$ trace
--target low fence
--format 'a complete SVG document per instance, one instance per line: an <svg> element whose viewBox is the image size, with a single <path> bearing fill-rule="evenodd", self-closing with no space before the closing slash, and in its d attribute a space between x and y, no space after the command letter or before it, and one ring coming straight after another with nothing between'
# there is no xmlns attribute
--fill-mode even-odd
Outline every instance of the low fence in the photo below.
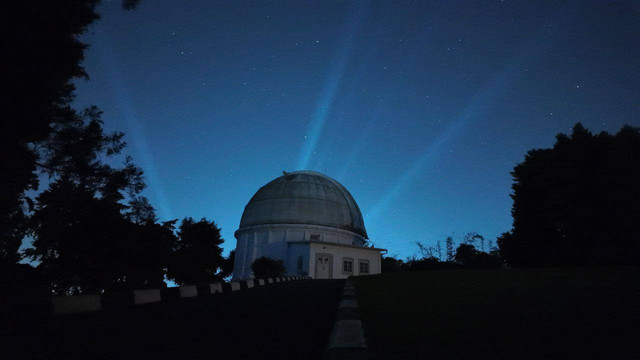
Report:
<svg viewBox="0 0 640 360"><path fill-rule="evenodd" d="M63 296L51 298L52 314L58 315L98 311L104 309L133 306L179 300L183 298L191 298L201 296L210 296L264 286L281 282L308 279L312 278L309 276L294 276L290 277L264 278L239 281L211 283L199 286L191 285L161 289L143 289L122 293L98 295Z"/></svg>

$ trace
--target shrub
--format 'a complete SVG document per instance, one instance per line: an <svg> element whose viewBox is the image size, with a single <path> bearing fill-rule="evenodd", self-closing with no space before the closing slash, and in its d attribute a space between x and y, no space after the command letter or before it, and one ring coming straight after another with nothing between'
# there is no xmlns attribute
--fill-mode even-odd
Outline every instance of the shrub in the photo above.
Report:
<svg viewBox="0 0 640 360"><path fill-rule="evenodd" d="M465 244L461 244L457 249L454 257L455 261L464 267L471 268L499 268L502 266L502 262L497 251L495 251L490 254L476 250L473 245Z"/></svg>
<svg viewBox="0 0 640 360"><path fill-rule="evenodd" d="M284 275L285 271L284 264L282 260L276 260L269 258L263 256L257 259L252 263L251 268L253 273L256 278L275 277L279 277Z"/></svg>
<svg viewBox="0 0 640 360"><path fill-rule="evenodd" d="M383 257L381 263L381 269L382 273L395 272L400 271L403 264L403 260L397 259L393 257Z"/></svg>

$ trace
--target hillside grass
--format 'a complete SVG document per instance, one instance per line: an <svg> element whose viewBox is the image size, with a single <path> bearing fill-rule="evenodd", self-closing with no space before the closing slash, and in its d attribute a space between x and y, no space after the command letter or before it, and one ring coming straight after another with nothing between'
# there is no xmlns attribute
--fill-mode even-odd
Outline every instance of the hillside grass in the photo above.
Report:
<svg viewBox="0 0 640 360"><path fill-rule="evenodd" d="M393 273L353 278L359 309L371 357L377 359L591 359L613 358L618 359L640 358L640 269L633 267L587 268L508 270L449 270Z"/></svg>

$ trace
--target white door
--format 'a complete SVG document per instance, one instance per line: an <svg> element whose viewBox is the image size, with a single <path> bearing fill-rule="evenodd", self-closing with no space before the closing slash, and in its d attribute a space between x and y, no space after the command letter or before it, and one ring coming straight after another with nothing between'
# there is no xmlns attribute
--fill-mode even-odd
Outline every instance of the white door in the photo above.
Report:
<svg viewBox="0 0 640 360"><path fill-rule="evenodd" d="M330 256L323 254L316 254L316 279L330 279L330 268L331 264Z"/></svg>

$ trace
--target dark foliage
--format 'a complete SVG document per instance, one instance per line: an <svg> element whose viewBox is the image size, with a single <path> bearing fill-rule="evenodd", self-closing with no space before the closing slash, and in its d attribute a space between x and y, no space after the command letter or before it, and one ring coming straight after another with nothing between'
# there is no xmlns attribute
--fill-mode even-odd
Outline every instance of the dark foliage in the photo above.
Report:
<svg viewBox="0 0 640 360"><path fill-rule="evenodd" d="M9 265L20 260L17 251L26 232L27 210L25 191L37 189L36 165L40 156L34 145L47 139L50 133L50 125L66 121L72 111L69 107L74 88L70 81L74 77L87 77L80 65L85 47L77 38L98 17L93 11L96 1L73 1L62 3L46 1L37 2L12 2L11 6L4 6L1 12L3 59L4 67L0 98L0 152L2 159L0 166L0 264Z"/></svg>
<svg viewBox="0 0 640 360"><path fill-rule="evenodd" d="M164 286L165 268L170 267L172 276L179 282L212 280L221 262L219 229L212 223L187 219L181 224L179 241L175 234L175 221L158 224L153 208L145 197L138 196L145 186L141 170L127 157L122 167L117 168L104 162L105 158L120 154L126 145L121 132L104 133L100 110L94 106L78 112L71 107L74 95L73 79L88 77L81 65L86 45L78 39L98 17L95 9L100 0L72 0L63 2L40 1L15 2L1 11L4 63L8 71L3 79L0 100L0 152L3 158L0 168L0 270L3 274L19 274L11 278L33 280L34 276L17 276L30 272L14 264L21 259L17 251L25 235L30 232L34 239L33 247L25 253L40 265L33 272L56 293L81 293ZM50 187L38 195L35 202L24 194L27 190L39 190L38 172L48 175ZM122 6L126 11L135 8L139 0L123 0ZM2 277L3 285L10 280L6 275Z"/></svg>
<svg viewBox="0 0 640 360"><path fill-rule="evenodd" d="M484 247L484 237L474 232L470 232L465 235L462 242L454 252L454 241L452 236L448 236L445 242L446 246L446 260L443 261L443 255L438 242L435 247L425 245L419 242L416 242L422 257L418 258L415 256L409 258L405 261L398 260L392 257L383 258L382 263L383 272L406 271L415 271L468 268L500 268L503 264L499 251L495 249L489 253L477 250L474 244L479 241L480 246Z"/></svg>
<svg viewBox="0 0 640 360"><path fill-rule="evenodd" d="M18 249L27 231L28 212L32 207L32 200L25 196L26 191L38 189L37 170L49 169L44 162L51 156L57 155L54 149L47 148L48 142L56 131L56 127L77 121L78 115L70 106L74 96L73 78L88 78L81 64L87 46L78 39L99 16L95 11L98 0L74 0L59 2L42 0L38 1L15 1L3 7L0 17L4 71L0 89L0 153L2 157L0 164L0 272L20 260ZM123 3L123 8L130 9L136 6L137 0L128 0Z"/></svg>
<svg viewBox="0 0 640 360"><path fill-rule="evenodd" d="M453 238L452 236L448 236L445 241L446 247L446 260L449 261L453 261L454 255L454 243Z"/></svg>
<svg viewBox="0 0 640 360"><path fill-rule="evenodd" d="M164 270L172 243L175 242L173 232L173 223L157 224L152 221L139 224L132 223L121 213L124 206L108 196L97 197L95 190L85 187L66 178L61 178L48 189L38 196L36 210L31 220L34 238L33 248L26 251L35 260L40 261L39 269L50 279L52 288L58 293L79 292L83 293L136 288L163 286Z"/></svg>
<svg viewBox="0 0 640 360"><path fill-rule="evenodd" d="M155 256L155 244L163 241L162 237L149 246L151 255L140 261L142 245L153 227L140 216L133 224L123 213L127 206L122 203L128 197L133 204L131 213L141 213L136 204L147 201L136 196L144 187L141 170L127 158L123 167L115 168L103 163L104 158L119 154L125 145L122 132L104 133L99 109L94 106L79 112L70 107L74 97L74 79L88 77L81 65L87 45L78 39L99 16L95 11L99 0L74 0L61 2L41 1L13 2L1 12L3 59L7 71L0 86L0 151L3 157L0 168L0 267L2 272L13 273L9 268L21 258L17 251L26 233L30 231L34 238L34 247L26 253L33 259L41 262L36 272L58 293L85 291L95 292L132 285L157 284L162 278L161 255ZM24 194L27 190L39 190L38 172L49 175L50 188L39 195L36 203ZM138 0L123 1L123 9L133 9ZM154 211L147 206L145 217ZM14 277L30 280L34 277Z"/></svg>
<svg viewBox="0 0 640 360"><path fill-rule="evenodd" d="M516 166L513 172L513 229L498 239L500 250L507 263L514 266L580 265L593 264L640 264L640 172L640 129L626 125L615 136L605 132L594 135L578 123L570 136L562 134L557 135L554 147L550 149L538 149L529 151L524 162Z"/></svg>
<svg viewBox="0 0 640 360"><path fill-rule="evenodd" d="M8 267L0 274L0 318L7 321L16 316L22 313L35 313L46 314L50 309L49 298L51 294L48 281L40 269L27 264L18 264Z"/></svg>
<svg viewBox="0 0 640 360"><path fill-rule="evenodd" d="M478 252L473 245L464 243L460 244L455 253L454 260L462 265L469 264L473 258L477 255Z"/></svg>
<svg viewBox="0 0 640 360"><path fill-rule="evenodd" d="M235 258L235 250L231 250L227 258L225 258L221 267L221 276L223 277L227 277L231 275L232 275Z"/></svg>
<svg viewBox="0 0 640 360"><path fill-rule="evenodd" d="M389 257L383 257L381 263L381 273L395 272L400 271L404 263L403 261L394 257L393 257L387 256Z"/></svg>
<svg viewBox="0 0 640 360"><path fill-rule="evenodd" d="M285 272L285 268L284 264L282 260L276 260L268 258L263 256L257 259L252 263L251 268L253 273L256 278L261 278L276 277L283 276Z"/></svg>
<svg viewBox="0 0 640 360"><path fill-rule="evenodd" d="M420 271L429 270L448 269L459 268L459 266L456 262L442 261L435 257L425 257L418 259L410 259L405 262L401 267L401 271Z"/></svg>
<svg viewBox="0 0 640 360"><path fill-rule="evenodd" d="M142 177L142 170L126 159L123 167L116 168L104 163L103 159L119 154L125 146L122 133L105 134L102 127L101 112L94 106L80 113L71 112L66 122L52 125L48 138L41 143L45 156L39 166L48 174L51 182L49 189L38 195L29 227L34 240L32 249L27 249L26 254L40 263L39 267L50 279L53 290L58 293L75 292L93 292L158 284L158 267L162 270L161 260L153 259L155 269L144 269L141 274L133 275L142 265L136 263L143 247L135 241L145 242L144 225L130 221L154 220L153 210L145 199L137 196L145 187ZM128 207L122 202L128 198L134 203L128 214L124 212ZM151 253L156 244L151 244ZM156 274L149 279L151 272Z"/></svg>
<svg viewBox="0 0 640 360"><path fill-rule="evenodd" d="M130 233L126 246L125 258L126 262L129 266L128 270L127 281L128 288L161 288L166 287L166 283L164 282L165 270L169 263L171 254L171 249L175 246L177 239L175 232L175 220L159 223L149 219L145 223L139 224L132 224L133 229Z"/></svg>
<svg viewBox="0 0 640 360"><path fill-rule="evenodd" d="M483 236L475 232L470 232L465 235L463 239L463 243L466 244L473 246L475 248L478 243L481 250L482 251L484 251L484 242L485 240Z"/></svg>
<svg viewBox="0 0 640 360"><path fill-rule="evenodd" d="M195 284L208 283L219 280L223 277L218 273L220 268L224 265L224 260L220 246L223 241L220 234L220 229L213 221L209 222L204 218L197 222L190 218L185 218L180 225L178 232L178 238L171 256L167 272L167 276L179 284Z"/></svg>
<svg viewBox="0 0 640 360"><path fill-rule="evenodd" d="M462 243L456 250L454 259L457 263L466 268L499 268L502 266L502 262L497 253L492 253L490 254L476 249L474 245Z"/></svg>

